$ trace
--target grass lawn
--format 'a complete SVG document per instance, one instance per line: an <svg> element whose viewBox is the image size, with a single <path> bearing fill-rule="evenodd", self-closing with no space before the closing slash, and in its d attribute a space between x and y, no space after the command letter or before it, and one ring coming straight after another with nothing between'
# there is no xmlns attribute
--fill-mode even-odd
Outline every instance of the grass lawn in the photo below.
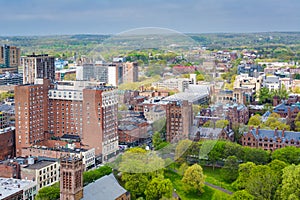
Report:
<svg viewBox="0 0 300 200"><path fill-rule="evenodd" d="M214 171L212 167L206 167L202 166L205 176L206 174L206 179L205 181L209 183L213 184L217 186L219 186L230 191L234 192L235 190L231 185L230 183L225 182L222 178L221 173L221 169L219 168L215 168Z"/></svg>
<svg viewBox="0 0 300 200"><path fill-rule="evenodd" d="M171 181L173 185L173 186L176 190L177 194L179 195L182 200L211 200L215 193L218 193L218 196L223 196L228 199L229 197L230 196L225 193L221 192L207 186L204 186L204 190L205 192L199 195L200 194L190 192L188 193L184 191L183 183L181 181L181 176L174 172L169 170L165 171L165 178L169 178Z"/></svg>

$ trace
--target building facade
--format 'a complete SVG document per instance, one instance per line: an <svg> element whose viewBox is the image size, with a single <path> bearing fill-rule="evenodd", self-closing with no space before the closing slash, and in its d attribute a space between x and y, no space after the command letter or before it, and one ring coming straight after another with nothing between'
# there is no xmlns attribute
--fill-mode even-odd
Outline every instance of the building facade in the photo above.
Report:
<svg viewBox="0 0 300 200"><path fill-rule="evenodd" d="M52 82L54 82L55 78L55 70L54 57L47 54L43 54L39 55L31 54L33 55L29 55L22 57L21 58L21 65L23 68L23 83L26 84L31 84L35 83L35 79L44 79L44 78L48 79Z"/></svg>
<svg viewBox="0 0 300 200"><path fill-rule="evenodd" d="M21 149L24 147L29 147L40 141L41 141L48 137L45 135L48 131L48 91L50 88L50 80L45 79L39 84L15 86L15 110L16 118L15 116L16 126L16 155L19 156L21 155Z"/></svg>
<svg viewBox="0 0 300 200"><path fill-rule="evenodd" d="M282 148L286 146L291 146L300 147L300 142L299 138L300 132L296 132L274 129L276 130L265 130L261 129L258 127L256 128L250 127L248 131L249 132L245 132L241 139L242 145L244 146L248 146L254 148L261 148L265 150L269 150L273 151L277 149Z"/></svg>
<svg viewBox="0 0 300 200"><path fill-rule="evenodd" d="M166 140L167 142L171 142L189 138L189 136L193 120L192 104L187 101L172 101L167 104L166 109L166 120L167 118L166 127Z"/></svg>
<svg viewBox="0 0 300 200"><path fill-rule="evenodd" d="M60 200L79 200L83 198L83 172L84 168L83 166L82 159L77 157L67 157L69 156L61 158L60 163Z"/></svg>
<svg viewBox="0 0 300 200"><path fill-rule="evenodd" d="M92 85L86 82L76 86L77 82L63 82L59 85L54 86L50 84L50 80L44 80L43 84L27 85L17 86L15 89L16 128L16 139L17 155L21 155L21 149L29 147L52 136L61 137L65 134L76 135L80 137L82 147L90 149L94 148L98 160L107 160L116 155L118 148L117 115L118 109L117 92L114 87L101 84Z"/></svg>
<svg viewBox="0 0 300 200"><path fill-rule="evenodd" d="M21 177L22 179L35 181L37 184L37 190L38 190L44 187L52 185L57 182L59 181L59 165L58 161L46 161L42 160L40 161L35 162L37 163L27 165L27 166L21 168Z"/></svg>
<svg viewBox="0 0 300 200"><path fill-rule="evenodd" d="M16 46L2 45L0 49L0 74L6 72L10 72L17 73L18 71L18 67L20 64L20 48L14 47Z"/></svg>

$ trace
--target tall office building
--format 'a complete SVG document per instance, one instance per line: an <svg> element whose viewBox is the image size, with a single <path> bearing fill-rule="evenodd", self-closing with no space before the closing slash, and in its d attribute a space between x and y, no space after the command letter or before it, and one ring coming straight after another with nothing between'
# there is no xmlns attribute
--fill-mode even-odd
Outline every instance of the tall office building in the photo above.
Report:
<svg viewBox="0 0 300 200"><path fill-rule="evenodd" d="M169 142L177 142L178 140L187 139L189 138L190 133L192 125L193 119L192 104L185 100L183 101L172 101L167 104L166 109L166 116L167 120L166 127L166 141Z"/></svg>
<svg viewBox="0 0 300 200"><path fill-rule="evenodd" d="M83 198L83 174L84 168L83 163L81 158L75 157L70 157L69 156L61 158L60 163L60 200L79 200Z"/></svg>
<svg viewBox="0 0 300 200"><path fill-rule="evenodd" d="M28 147L35 144L38 141L49 138L50 135L60 137L65 134L76 135L80 136L83 147L88 149L95 148L96 159L99 161L107 160L116 155L118 148L117 117L118 108L117 95L115 88L98 82L76 81L67 81L59 82L55 85L49 86L51 81L47 80L44 84L32 85L22 85L15 88L16 129L17 135L17 155L19 155L23 147Z"/></svg>
<svg viewBox="0 0 300 200"><path fill-rule="evenodd" d="M18 71L18 67L20 64L20 49L14 46L3 45L0 49L0 74L1 74L8 71L9 72L17 73Z"/></svg>
<svg viewBox="0 0 300 200"><path fill-rule="evenodd" d="M23 68L23 83L26 84L33 84L35 81L35 79L41 79L45 78L51 80L51 82L54 82L55 78L55 70L54 57L52 56L48 56L48 54L43 54L39 55L31 54L33 55L29 55L22 57L21 58L21 65Z"/></svg>

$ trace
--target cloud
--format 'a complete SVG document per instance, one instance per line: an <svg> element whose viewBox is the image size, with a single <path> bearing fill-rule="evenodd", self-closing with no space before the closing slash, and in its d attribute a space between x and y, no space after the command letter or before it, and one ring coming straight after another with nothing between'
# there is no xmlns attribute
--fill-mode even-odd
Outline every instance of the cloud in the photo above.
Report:
<svg viewBox="0 0 300 200"><path fill-rule="evenodd" d="M0 30L0 34L32 34L33 31L37 34L46 34L65 33L117 33L132 28L150 26L157 26L174 29L183 32L224 32L275 31L279 30L286 31L300 31L300 1L296 0L286 0L284 1L274 0L184 0L93 0L16 0L12 1L0 0L0 7L6 9L1 9L0 16L0 26L6 28ZM23 23L31 24L30 29L24 28Z"/></svg>

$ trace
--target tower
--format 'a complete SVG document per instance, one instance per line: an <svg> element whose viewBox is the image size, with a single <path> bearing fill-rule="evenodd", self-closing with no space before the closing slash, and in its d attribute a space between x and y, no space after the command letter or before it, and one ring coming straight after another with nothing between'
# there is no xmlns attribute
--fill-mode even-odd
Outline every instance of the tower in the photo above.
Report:
<svg viewBox="0 0 300 200"><path fill-rule="evenodd" d="M60 166L60 200L79 200L83 198L83 174L84 168L83 163L81 158L74 156L67 156L62 158L61 157Z"/></svg>

